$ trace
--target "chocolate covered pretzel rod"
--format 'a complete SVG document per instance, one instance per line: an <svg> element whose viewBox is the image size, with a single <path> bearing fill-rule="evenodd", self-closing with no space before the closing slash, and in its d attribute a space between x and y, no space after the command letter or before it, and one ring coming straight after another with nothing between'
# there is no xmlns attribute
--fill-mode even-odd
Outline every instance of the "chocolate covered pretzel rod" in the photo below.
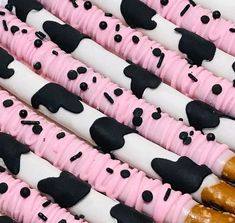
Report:
<svg viewBox="0 0 235 223"><path fill-rule="evenodd" d="M45 197L40 195L38 191L30 188L28 184L19 180L14 179L3 167L0 167L1 171L0 172L0 210L10 216L14 218L17 222L24 223L39 223L43 222L52 223L86 223L83 219L78 216L74 216L64 209L61 209L58 205L50 203L52 202ZM0 223L13 223L13 221L6 217L0 217ZM2 150L4 146L4 142L2 140L2 134L1 132L1 148ZM16 152L22 148L23 147L21 146L14 151L19 155L19 152ZM6 148L7 150L11 150L15 146ZM1 157L4 156L1 150ZM13 162L17 163L16 158ZM8 161L11 162L11 160Z"/></svg>
<svg viewBox="0 0 235 223"><path fill-rule="evenodd" d="M221 76L231 81L235 80L235 57L224 52L216 47L214 43L205 39L198 35L185 29L178 27L169 21L158 15L156 11L148 6L140 0L116 0L112 1L108 0L92 0L90 1L106 12L110 12L124 23L141 31L152 39L158 42L168 49L181 53L185 57L190 61L190 63L198 66L202 66L211 71L218 76Z"/></svg>
<svg viewBox="0 0 235 223"><path fill-rule="evenodd" d="M127 222L140 223L153 223L152 219L151 219L146 216L141 214L135 210L105 196L92 189L90 185L66 171L61 171L56 168L43 159L30 152L29 147L16 141L12 136L4 133L0 133L1 149L0 147L1 155L1 163L6 166L8 170L18 178L23 180L33 187L37 189L62 207L69 209L74 214L86 219L90 222L105 223L118 222L129 223Z"/></svg>
<svg viewBox="0 0 235 223"><path fill-rule="evenodd" d="M216 18L222 16L222 17L232 21L235 22L235 16L233 12L235 8L235 2L232 0L225 0L227 1L223 3L222 1L216 0L209 0L205 1L201 0L193 0L196 2L194 3L200 4L200 5L213 11Z"/></svg>
<svg viewBox="0 0 235 223"><path fill-rule="evenodd" d="M117 86L102 78L96 73L89 69L60 50L51 42L39 40L41 47L35 47L34 43L38 41L35 30L21 25L19 30L26 30L26 33L30 33L29 36L20 32L14 34L15 40L11 39L12 35L8 36L4 36L3 40L6 40L6 45L13 49L16 54L30 65L40 64L40 70L47 78L47 73L50 78L70 89L73 92L79 95L94 107L101 108L108 115L118 119L118 121L126 124L132 127L133 123L144 136L181 155L190 157L196 162L200 164L206 164L219 176L224 175L233 182L234 176L233 160L234 154L225 146L210 141L215 139L213 134L208 134L206 138L197 132L194 132L192 128L187 128L180 123L170 119L167 115L162 113L160 108L156 109L143 102L138 100L127 92ZM7 16L6 18L9 26L16 26L19 21L13 16ZM74 81L68 82L64 82L68 77L68 73L76 73L77 77ZM16 42L18 46L25 46L19 50L15 47ZM6 58L4 52L1 57ZM213 109L211 113L216 113ZM169 130L173 132L169 135Z"/></svg>
<svg viewBox="0 0 235 223"><path fill-rule="evenodd" d="M230 54L235 56L235 50L234 43L235 37L234 32L235 24L222 18L220 11L218 11L218 8L212 12L209 10L198 5L194 1L180 0L172 0L161 2L162 1L146 0L140 0L157 11L160 15L174 23L179 26L189 30L215 43L217 47ZM204 4L208 4L208 2L213 2L209 0L210 1L204 1ZM212 1L215 2L214 6L216 6L216 1Z"/></svg>
<svg viewBox="0 0 235 223"><path fill-rule="evenodd" d="M26 21L30 24L34 26L41 31L52 37L52 40L59 44L61 48L65 48L67 46L65 50L71 52L74 57L83 61L113 80L116 83L125 88L130 89L139 98L143 98L156 106L160 106L162 110L177 119L183 119L184 123L192 126L206 134L214 134L217 141L228 145L233 149L235 149L234 133L235 131L235 121L231 118L215 111L216 110L200 101L193 101L162 82L158 77L136 65L127 62L119 58L113 54L107 51L94 42L64 23L44 9L37 11L33 9L28 13ZM78 73L72 69L65 74L63 71L62 75L66 76L60 84L64 85L66 88L70 82L76 80ZM48 71L45 69L41 58L39 63L42 65L39 69L52 79L56 77L55 73L59 74L60 72L55 69ZM9 39L16 37L18 42L31 40L32 35L26 33L20 41L15 35L18 33L5 32ZM25 5L20 4L16 6L16 11L25 12ZM217 114L216 123L209 123L208 120L212 119L212 111ZM71 43L76 42L81 39L78 45L71 46ZM27 1L36 4L36 1L32 0ZM18 17L21 18L23 16L18 13ZM49 56L54 57L50 52ZM62 56L57 55L57 59ZM45 65L46 68L51 65ZM17 27L21 26L17 23ZM61 70L61 66L57 68ZM202 118L206 116L206 120ZM102 111L105 112L106 108Z"/></svg>
<svg viewBox="0 0 235 223"><path fill-rule="evenodd" d="M182 195L178 192L173 191L167 184L162 185L160 181L147 178L143 172L140 172L135 169L130 169L127 164L120 164L119 161L111 159L109 155L104 155L95 150L90 146L69 133L54 125L38 115L4 91L0 91L0 111L1 115L0 122L0 130L9 133L23 143L30 145L30 149L38 155L46 159L59 168L70 172L91 184L97 190L112 198L117 199L132 207L135 207L138 211L145 212L157 222L179 222L184 216L183 209L187 208L191 198L187 195ZM197 194L194 194L194 198L205 203L234 213L234 188L211 176L204 179ZM171 182L173 188L179 189L178 185L184 186L189 185L196 185L194 177L188 173L186 181L181 179L182 174L185 170L180 169L175 183ZM40 125L42 129L39 135L35 133L35 125ZM176 176L175 168L173 164L172 169L167 168L168 172L172 172ZM167 182L167 174L162 173L163 180ZM8 102L12 105L7 107L3 105ZM167 214L171 211L171 215Z"/></svg>
<svg viewBox="0 0 235 223"><path fill-rule="evenodd" d="M122 25L120 20L114 19L110 17L110 14L105 13L88 2L90 1L84 2L80 0L76 1L76 3L79 7L74 6L71 1L61 0L45 1L41 0L41 3L50 10L65 21L91 37L103 46L115 52L124 58L131 60L135 63L140 65L162 78L162 80L178 90L194 99L196 98L212 105L216 108L230 115L235 116L234 95L234 89L231 83L223 79L216 77L202 67L192 66L174 52L168 51L155 42L150 40L145 36L139 32ZM105 30L99 28L100 22L106 22L107 26Z"/></svg>

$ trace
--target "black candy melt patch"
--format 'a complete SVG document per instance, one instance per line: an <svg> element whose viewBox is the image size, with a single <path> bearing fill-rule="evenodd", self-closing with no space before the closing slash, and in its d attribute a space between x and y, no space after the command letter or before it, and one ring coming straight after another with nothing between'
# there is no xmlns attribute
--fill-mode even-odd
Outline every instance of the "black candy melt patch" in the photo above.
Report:
<svg viewBox="0 0 235 223"><path fill-rule="evenodd" d="M149 7L144 3L139 0L122 0L120 8L122 15L124 18L127 24L133 28L141 28L149 30L154 30L152 29L156 28L157 24L156 22L152 20L152 18L156 13L156 11Z"/></svg>
<svg viewBox="0 0 235 223"><path fill-rule="evenodd" d="M113 207L112 208L110 211L111 216L116 219L118 223L153 223L153 220L145 215L140 213L134 209L130 207L128 207L122 204L118 204Z"/></svg>
<svg viewBox="0 0 235 223"><path fill-rule="evenodd" d="M131 79L131 89L134 95L139 98L142 98L142 96L146 88L156 89L161 83L162 82L160 78L155 75L147 70L137 65L133 64L129 65L124 69L124 75Z"/></svg>
<svg viewBox="0 0 235 223"><path fill-rule="evenodd" d="M109 117L104 117L97 119L93 124L90 129L90 133L92 138L95 142L100 148L103 152L110 152L121 148L124 146L125 142L124 136L128 134L135 133L137 133L137 131L126 126Z"/></svg>
<svg viewBox="0 0 235 223"><path fill-rule="evenodd" d="M212 173L210 169L207 166L203 165L198 165L188 158L186 157L181 157L175 162L174 162L170 160L158 158L153 159L151 164L154 171L162 178L164 183L169 183L172 187L174 190L178 190L184 193L193 193L197 191L200 187L202 183L205 178L206 177Z"/></svg>
<svg viewBox="0 0 235 223"><path fill-rule="evenodd" d="M175 31L181 34L182 34L178 47L181 52L187 55L188 59L189 59L195 64L199 66L202 64L203 60L205 60L209 61L213 60L216 51L216 47L215 44L209 41L194 33L182 28L176 28Z"/></svg>
<svg viewBox="0 0 235 223"><path fill-rule="evenodd" d="M14 58L6 51L2 48L0 48L0 77L4 79L8 79L12 76L14 75L14 69L10 69L9 70L8 65L14 61Z"/></svg>
<svg viewBox="0 0 235 223"><path fill-rule="evenodd" d="M220 118L226 118L234 120L235 119L231 117L226 115L221 112L217 111L216 109L205 103L201 101L196 100L188 103L186 107L186 112L190 125L194 127L196 130L200 130L201 131L206 128L213 128L217 127L220 123Z"/></svg>
<svg viewBox="0 0 235 223"><path fill-rule="evenodd" d="M31 105L32 103L33 108L38 109L40 105L42 105L46 107L50 112L54 113L58 112L58 111L61 107L71 112L76 114L81 113L84 109L79 97L71 93L61 86L57 84L53 83L49 83L44 86L37 92L35 93L31 99Z"/></svg>
<svg viewBox="0 0 235 223"><path fill-rule="evenodd" d="M19 173L20 169L20 159L22 154L25 154L30 152L30 151L29 147L19 142L13 137L10 135L0 132L0 157L3 159L4 163L8 169L12 174L16 175Z"/></svg>
<svg viewBox="0 0 235 223"><path fill-rule="evenodd" d="M57 203L62 207L65 208L69 208L75 205L89 193L91 189L90 185L82 181L81 180L70 173L65 171L62 171L59 177L52 177L44 179L40 181L39 181L37 186L40 192L42 192L51 196L55 201Z"/></svg>
<svg viewBox="0 0 235 223"><path fill-rule="evenodd" d="M17 223L9 217L7 216L0 216L0 223Z"/></svg>
<svg viewBox="0 0 235 223"><path fill-rule="evenodd" d="M42 9L43 9L43 7L38 1L34 0L8 0L8 5L13 6L15 7L16 11L16 15L21 21L26 22L27 17L30 11L34 10L39 11Z"/></svg>
<svg viewBox="0 0 235 223"><path fill-rule="evenodd" d="M63 50L67 53L71 53L72 52L77 48L79 44L84 38L88 38L87 36L81 33L72 27L66 24L63 24L63 25L53 21L47 21L43 23L43 29L49 36L51 40L55 43Z"/></svg>

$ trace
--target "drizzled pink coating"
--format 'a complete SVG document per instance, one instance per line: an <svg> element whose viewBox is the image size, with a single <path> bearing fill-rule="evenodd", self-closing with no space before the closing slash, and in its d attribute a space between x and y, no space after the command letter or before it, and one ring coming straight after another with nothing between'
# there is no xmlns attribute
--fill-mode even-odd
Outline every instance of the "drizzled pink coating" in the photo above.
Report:
<svg viewBox="0 0 235 223"><path fill-rule="evenodd" d="M171 187L167 184L163 184L158 180L153 180L146 177L144 173L135 169L130 169L127 164L121 164L120 161L111 159L109 154L102 154L83 141L79 140L76 136L68 133L34 112L6 92L6 91L0 90L0 130L12 135L22 142L30 146L33 152L47 160L60 169L69 171L83 180L88 182L97 190L104 193L113 198L119 199L128 205L134 207L138 210L144 212L154 218L155 221L161 223L165 222L178 223L184 214L183 210L193 203L190 195L182 195L180 192L172 191L167 201L164 201L165 192ZM22 125L19 113L21 109L25 109L28 113L26 120L40 121L43 130L40 135L34 134L30 125ZM149 203L145 203L142 198L142 192L149 189L153 194L153 200ZM129 170L131 174L129 178L123 179L120 174L123 169ZM5 108L2 103L7 99L11 99L14 103L11 107ZM69 159L78 153L78 152L82 152L82 157L72 162ZM65 138L59 139L55 136L61 132L65 132ZM109 174L105 168L112 168L115 173Z"/></svg>
<svg viewBox="0 0 235 223"><path fill-rule="evenodd" d="M142 33L121 24L120 20L105 16L103 11L94 6L91 9L87 10L83 7L84 1L80 0L75 1L80 7L74 8L71 2L66 0L39 0L46 8L77 29L88 35L101 45L119 55L125 59L129 59L147 69L163 79L163 81L175 88L184 94L189 96L194 99L198 99L212 105L219 110L220 110L235 117L235 90L232 85L232 83L220 77L217 77L210 72L201 67L194 66L190 68L188 62L175 52L164 49L160 44L155 41L151 41L148 37L143 35ZM157 68L159 58L155 57L151 51L155 48L160 48L165 55L165 58L161 67ZM220 84L224 91L219 95L214 95L211 90L214 84ZM99 23L102 21L107 21L108 27L104 30L99 29ZM119 44L114 41L114 37L117 33L122 35L122 40ZM194 82L188 77L188 73L192 73L199 81ZM138 36L140 40L138 44L133 43L132 39L133 35ZM116 32L115 28L118 23L120 26L120 31Z"/></svg>
<svg viewBox="0 0 235 223"><path fill-rule="evenodd" d="M61 208L56 204L51 203L48 207L44 207L41 205L47 201L46 197L41 196L39 192L34 189L30 189L30 196L24 199L20 194L20 190L24 187L30 187L25 183L20 180L14 178L9 174L5 171L6 172L0 173L0 183L6 183L8 186L8 191L0 195L0 210L14 219L18 222L29 223L41 223L42 219L38 217L38 213L43 213L47 218L47 223L56 223L63 219L68 223L88 223L81 219L77 220L76 221L74 216L64 209Z"/></svg>
<svg viewBox="0 0 235 223"><path fill-rule="evenodd" d="M21 60L25 61L31 66L39 61L43 65L40 71L43 76L61 84L72 92L78 95L86 102L90 105L99 109L106 114L127 125L133 127L132 121L134 108L141 107L144 111L142 116L143 124L136 129L145 137L167 149L172 151L180 155L187 156L199 164L205 164L211 168L215 174L220 175L223 168L218 163L222 154L227 153L232 153L227 146L212 141L208 142L205 136L196 130L192 138L192 143L186 146L179 138L179 134L183 131L189 132L195 129L186 126L181 122L169 117L166 113L162 113L160 119L156 120L152 119L152 113L156 112L156 108L143 100L138 99L128 91L123 89L123 94L118 97L114 95L114 90L119 87L108 79L103 77L89 68L85 74L79 75L77 79L72 81L68 79L67 74L69 70L75 70L79 67L85 65L66 54L50 41L43 41L43 45L39 48L34 48L35 33L35 29L30 27L18 20L15 16L11 15L5 11L7 16L2 16L7 22L8 26L16 25L21 29L28 29L27 34L23 34L19 31L13 35L11 32L6 32L0 27L0 39L2 44L9 49ZM88 90L82 92L79 86L83 82L88 83ZM113 105L103 96L106 91L114 100ZM54 50L58 51L58 57L51 53ZM95 75L97 82L93 84L92 80Z"/></svg>
<svg viewBox="0 0 235 223"><path fill-rule="evenodd" d="M140 0L145 3L150 7L154 9L163 17L177 25L198 34L206 39L214 42L217 47L230 54L235 56L235 33L228 30L231 28L235 29L235 25L233 22L223 19L225 18L214 19L211 11L202 7L198 5L194 7L191 5L187 12L182 16L180 16L181 11L185 8L185 6L189 4L189 0L169 0L166 6L161 5L160 1L152 0ZM207 24L203 24L201 21L201 17L206 15L210 18L210 22Z"/></svg>

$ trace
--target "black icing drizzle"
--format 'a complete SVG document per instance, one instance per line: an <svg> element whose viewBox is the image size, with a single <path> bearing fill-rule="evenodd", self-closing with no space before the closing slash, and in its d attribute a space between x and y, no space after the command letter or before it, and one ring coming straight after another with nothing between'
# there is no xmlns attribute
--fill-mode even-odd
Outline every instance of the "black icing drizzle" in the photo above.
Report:
<svg viewBox="0 0 235 223"><path fill-rule="evenodd" d="M17 223L9 217L7 216L0 216L0 223Z"/></svg>
<svg viewBox="0 0 235 223"><path fill-rule="evenodd" d="M139 98L142 98L142 96L146 88L156 89L161 83L162 82L160 78L155 75L147 70L137 65L133 64L131 64L126 67L123 72L124 72L125 76L126 76L131 79L131 89L134 95Z"/></svg>
<svg viewBox="0 0 235 223"><path fill-rule="evenodd" d="M29 12L33 10L39 11L43 9L43 7L38 1L34 0L8 0L8 5L13 6L15 7L16 11L16 15L21 21L26 22L27 17Z"/></svg>
<svg viewBox="0 0 235 223"><path fill-rule="evenodd" d="M186 112L190 125L194 127L196 130L200 130L201 131L206 128L213 128L217 127L220 123L220 119L221 117L230 119L235 120L235 119L222 113L211 106L201 101L196 100L188 103L186 107Z"/></svg>
<svg viewBox="0 0 235 223"><path fill-rule="evenodd" d="M188 158L186 157L181 157L175 162L174 162L170 160L158 158L153 159L151 165L155 172L162 178L164 183L169 183L172 187L174 190L178 190L184 193L193 193L197 191L200 187L202 183L205 178L206 177L212 173L210 169L205 165L198 165Z"/></svg>
<svg viewBox="0 0 235 223"><path fill-rule="evenodd" d="M59 177L52 177L44 179L40 181L39 181L37 186L40 192L42 192L51 196L55 201L57 203L62 207L65 208L69 208L75 205L76 204L87 195L88 195L91 189L90 185L82 181L70 173L65 171L62 171Z"/></svg>
<svg viewBox="0 0 235 223"><path fill-rule="evenodd" d="M152 30L156 28L157 24L156 22L152 20L152 18L155 14L156 16L156 11L149 7L144 3L139 0L122 0L120 8L122 15L125 20L127 24L133 28L141 28L149 30Z"/></svg>
<svg viewBox="0 0 235 223"><path fill-rule="evenodd" d="M0 157L3 159L4 163L8 169L12 174L16 175L19 173L20 169L20 163L21 155L24 154L29 153L30 151L29 147L19 142L13 137L11 135L0 132Z"/></svg>
<svg viewBox="0 0 235 223"><path fill-rule="evenodd" d="M181 34L182 34L178 47L181 52L187 55L188 59L189 59L195 64L199 66L202 64L203 60L211 61L214 57L216 51L216 47L214 43L209 41L194 33L182 28L176 28L175 31Z"/></svg>
<svg viewBox="0 0 235 223"><path fill-rule="evenodd" d="M109 117L104 117L97 119L90 128L90 133L92 138L95 142L100 148L103 152L108 153L114 150L120 149L124 146L125 142L124 136L128 134L135 133L137 133L137 131L126 126Z"/></svg>
<svg viewBox="0 0 235 223"><path fill-rule="evenodd" d="M71 93L61 86L57 84L53 83L48 83L32 96L31 101L33 108L38 109L40 105L42 105L46 107L50 112L55 113L59 111L60 107L61 107L73 113L81 113L84 109L79 97Z"/></svg>
<svg viewBox="0 0 235 223"><path fill-rule="evenodd" d="M67 53L71 53L72 52L77 48L79 44L84 38L88 38L87 36L81 33L72 27L66 24L64 24L62 25L56 22L52 21L47 21L43 23L43 29L49 36L51 40L55 43L63 50Z"/></svg>
<svg viewBox="0 0 235 223"><path fill-rule="evenodd" d="M122 204L118 204L113 207L112 208L110 211L111 216L116 219L118 223L153 223L153 220L145 215L138 212L134 209L126 206Z"/></svg>
<svg viewBox="0 0 235 223"><path fill-rule="evenodd" d="M8 79L12 76L14 75L14 69L10 69L9 70L8 65L14 61L14 58L6 51L2 48L0 46L0 77L4 79Z"/></svg>

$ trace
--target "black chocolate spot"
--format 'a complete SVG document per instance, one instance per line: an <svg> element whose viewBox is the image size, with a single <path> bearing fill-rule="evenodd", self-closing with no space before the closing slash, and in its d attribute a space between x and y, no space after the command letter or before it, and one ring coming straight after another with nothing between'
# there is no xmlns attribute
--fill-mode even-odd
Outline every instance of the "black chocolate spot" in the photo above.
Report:
<svg viewBox="0 0 235 223"><path fill-rule="evenodd" d="M217 111L216 109L205 103L204 102L195 100L188 103L186 107L186 111L187 115L190 125L194 127L196 130L200 130L201 131L206 128L213 128L217 127L220 123L220 118L226 118L234 120L235 119L226 115L221 112Z"/></svg>
<svg viewBox="0 0 235 223"><path fill-rule="evenodd" d="M162 178L164 183L169 183L172 187L174 190L178 190L184 193L193 193L197 191L200 187L205 177L206 177L212 173L210 169L207 166L203 165L198 165L188 158L186 157L181 157L175 162L174 162L170 160L158 158L153 159L151 164L154 171Z"/></svg>
<svg viewBox="0 0 235 223"><path fill-rule="evenodd" d="M10 69L9 70L8 65L14 61L14 58L6 51L2 48L0 48L0 77L4 79L8 79L12 76L14 75L14 69Z"/></svg>
<svg viewBox="0 0 235 223"><path fill-rule="evenodd" d="M57 84L53 83L49 83L44 86L37 92L35 93L31 99L31 103L33 107L33 108L38 109L40 105L42 105L46 107L50 112L54 113L58 112L58 111L61 107L71 112L76 114L81 113L84 109L79 97L71 93L61 86Z"/></svg>
<svg viewBox="0 0 235 223"><path fill-rule="evenodd" d="M43 9L43 7L38 1L20 0L8 0L8 3L11 7L14 6L16 10L16 15L21 21L26 22L27 17L29 12L33 10L39 11Z"/></svg>
<svg viewBox="0 0 235 223"><path fill-rule="evenodd" d="M16 222L7 216L0 216L0 223L16 223Z"/></svg>
<svg viewBox="0 0 235 223"><path fill-rule="evenodd" d="M116 219L118 223L153 223L154 221L150 218L145 215L138 212L133 208L125 206L126 205L120 204L118 204L113 207L112 208L110 211L111 216Z"/></svg>
<svg viewBox="0 0 235 223"><path fill-rule="evenodd" d="M6 166L12 174L16 175L19 173L20 169L20 161L21 155L30 152L30 151L29 147L19 142L13 137L10 135L0 132L0 156L3 160Z"/></svg>
<svg viewBox="0 0 235 223"><path fill-rule="evenodd" d="M44 21L43 27L44 31L49 35L50 39L54 42L63 50L68 53L70 53L74 51L78 46L81 41L85 38L89 38L87 36L81 33L72 27L66 24L64 24L62 25L56 22L52 21L46 21L45 23Z"/></svg>
<svg viewBox="0 0 235 223"><path fill-rule="evenodd" d="M195 64L199 66L202 64L203 60L205 60L209 61L213 60L216 51L216 47L215 44L207 40L192 32L186 30L182 28L176 28L175 31L181 34L182 34L182 36L178 47L181 52L187 55L188 59L189 59Z"/></svg>
<svg viewBox="0 0 235 223"><path fill-rule="evenodd" d="M76 204L88 194L89 194L91 187L90 185L82 181L70 173L65 171L61 172L60 176L56 178L57 177L52 177L44 179L40 181L39 182L37 186L40 192L42 192L51 196L55 201L57 203L62 207L65 208L69 208L75 205Z"/></svg>
<svg viewBox="0 0 235 223"><path fill-rule="evenodd" d="M124 146L125 142L124 136L128 134L135 133L137 133L137 131L126 126L109 117L104 117L97 119L93 124L90 129L90 133L92 138L95 142L100 148L103 152L110 152L121 148Z"/></svg>
<svg viewBox="0 0 235 223"><path fill-rule="evenodd" d="M161 83L162 82L161 79L152 73L141 67L137 65L133 64L129 65L124 69L124 74L131 79L131 89L134 95L138 97L138 98L142 98L142 96L146 88L156 89Z"/></svg>
<svg viewBox="0 0 235 223"><path fill-rule="evenodd" d="M156 13L156 11L149 7L144 3L138 0L122 0L121 7L121 11L122 15L125 20L127 24L133 28L141 28L149 30L152 30L156 28L157 24L156 22L152 20L152 18Z"/></svg>

